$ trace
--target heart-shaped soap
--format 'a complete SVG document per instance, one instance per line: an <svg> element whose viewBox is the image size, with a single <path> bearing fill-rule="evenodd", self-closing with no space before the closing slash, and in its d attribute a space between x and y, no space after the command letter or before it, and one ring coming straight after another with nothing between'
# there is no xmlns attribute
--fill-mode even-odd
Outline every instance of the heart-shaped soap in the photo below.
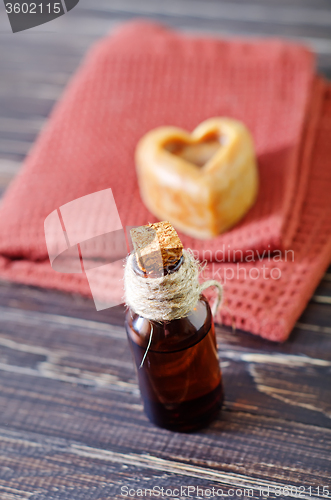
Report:
<svg viewBox="0 0 331 500"><path fill-rule="evenodd" d="M191 134L181 128L165 126L154 129L147 133L139 142L136 149L136 165L141 196L148 209L160 220L168 220L179 230L194 237L205 239L213 237L229 229L243 217L255 201L258 189L258 172L252 136L242 122L227 118L211 118L201 123Z"/></svg>

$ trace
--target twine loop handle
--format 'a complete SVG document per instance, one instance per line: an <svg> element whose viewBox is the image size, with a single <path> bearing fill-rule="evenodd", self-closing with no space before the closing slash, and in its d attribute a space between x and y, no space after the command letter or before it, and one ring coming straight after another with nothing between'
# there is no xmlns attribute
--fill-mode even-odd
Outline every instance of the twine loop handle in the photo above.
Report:
<svg viewBox="0 0 331 500"><path fill-rule="evenodd" d="M217 296L211 308L212 315L215 316L223 298L223 288L221 284L216 280L208 280L203 283L200 287L200 293L201 293L206 289L213 286L218 289L217 290Z"/></svg>

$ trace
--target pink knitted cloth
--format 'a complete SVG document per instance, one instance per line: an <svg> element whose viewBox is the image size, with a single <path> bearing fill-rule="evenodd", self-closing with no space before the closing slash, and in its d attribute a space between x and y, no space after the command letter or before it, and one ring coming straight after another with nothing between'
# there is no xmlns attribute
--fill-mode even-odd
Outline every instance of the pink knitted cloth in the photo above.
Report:
<svg viewBox="0 0 331 500"><path fill-rule="evenodd" d="M51 118L30 153L21 172L8 190L0 210L0 275L16 281L87 294L91 292L85 276L57 273L50 266L44 236L44 220L55 209L82 196L108 188L112 189L123 226L136 226L155 221L140 199L134 165L134 149L139 138L149 130L159 125L175 125L190 130L211 116L228 116L242 120L253 133L260 169L260 190L257 202L242 222L230 231L210 241L200 241L180 234L183 244L210 261L203 277L225 278L225 302L217 319L268 338L281 341L286 339L330 261L330 204L328 198L331 186L331 176L326 163L330 155L331 109L330 90L314 76L313 57L304 47L277 41L227 41L182 36L157 25L145 22L134 22L126 25L113 36L102 40L92 49L53 112ZM117 275L110 281L100 274L96 284L102 294L117 300L122 294L122 284ZM242 250L244 258L255 252L255 262L218 262L220 248L231 261L235 250ZM278 255L278 261L271 258L271 250L293 249L293 253Z"/></svg>

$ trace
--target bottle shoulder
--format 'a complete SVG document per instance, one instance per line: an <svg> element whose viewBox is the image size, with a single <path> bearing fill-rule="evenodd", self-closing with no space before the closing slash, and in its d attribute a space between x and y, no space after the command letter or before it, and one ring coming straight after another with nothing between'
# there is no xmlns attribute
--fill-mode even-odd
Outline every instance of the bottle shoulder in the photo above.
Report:
<svg viewBox="0 0 331 500"><path fill-rule="evenodd" d="M151 344L149 349L152 351L163 352L172 352L177 351L191 347L201 340L209 331L212 325L212 316L209 304L205 297L202 294L196 306L186 317L179 319L166 322L158 322L150 320L140 316L129 309L127 310L125 323L128 336L131 341L142 347L147 347L151 333L152 335Z"/></svg>

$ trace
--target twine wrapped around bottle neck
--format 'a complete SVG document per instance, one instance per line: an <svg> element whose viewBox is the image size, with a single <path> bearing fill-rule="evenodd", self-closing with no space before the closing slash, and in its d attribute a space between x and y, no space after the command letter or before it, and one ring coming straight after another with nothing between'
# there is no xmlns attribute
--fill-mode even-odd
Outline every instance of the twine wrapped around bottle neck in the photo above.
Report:
<svg viewBox="0 0 331 500"><path fill-rule="evenodd" d="M133 254L129 255L125 266L124 277L125 302L135 313L148 319L160 322L163 321L169 321L186 317L195 307L203 290L214 285L218 291L217 299L211 309L214 316L222 300L222 286L217 280L209 280L200 285L198 280L200 269L199 263L190 251L183 249L183 262L177 271L161 277L151 278L140 276L134 271L133 263L135 258Z"/></svg>

